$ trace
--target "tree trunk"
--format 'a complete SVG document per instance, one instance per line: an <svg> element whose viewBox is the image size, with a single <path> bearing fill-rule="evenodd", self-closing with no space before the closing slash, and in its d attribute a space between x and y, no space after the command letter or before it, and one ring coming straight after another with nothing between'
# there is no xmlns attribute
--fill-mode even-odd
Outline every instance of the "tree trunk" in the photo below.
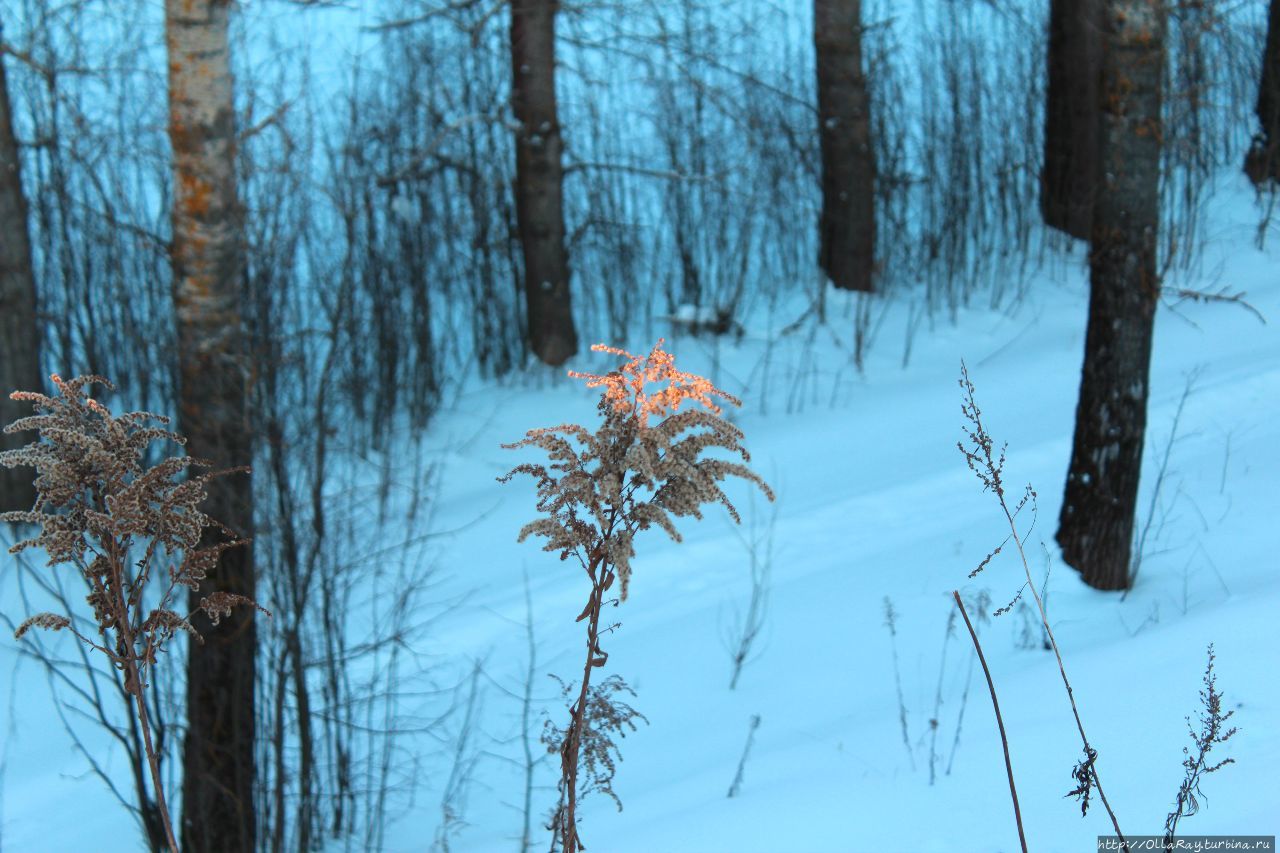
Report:
<svg viewBox="0 0 1280 853"><path fill-rule="evenodd" d="M1106 36L1101 92L1101 175L1093 209L1089 315L1073 449L1057 536L1065 561L1082 573L1085 583L1103 590L1127 589L1131 585L1130 563L1136 499L1143 451L1150 356L1159 287L1156 250L1159 222L1159 172L1161 128L1161 90L1166 20L1163 0L1108 0L1104 9Z"/></svg>
<svg viewBox="0 0 1280 853"><path fill-rule="evenodd" d="M1041 175L1040 208L1045 223L1079 239L1090 239L1094 184L1097 176L1099 133L1098 103L1102 53L1102 0L1051 0L1050 9L1044 151L1044 163Z"/></svg>
<svg viewBox="0 0 1280 853"><path fill-rule="evenodd" d="M814 38L816 54L818 115L822 173L822 209L820 218L819 265L834 285L840 289L873 292L875 288L875 192L876 170L870 127L870 103L862 63L861 0L814 0Z"/></svg>
<svg viewBox="0 0 1280 853"><path fill-rule="evenodd" d="M240 287L243 274L241 210L237 199L233 94L228 41L229 0L165 0L165 18L169 65L170 131L174 165L172 266L179 349L180 420L189 455L210 460L217 469L251 462L252 448L247 427L247 369L240 306ZM254 810L254 696L256 636L252 607L237 608L216 628L200 613L191 620L206 642L190 644L187 691L188 725L184 746L182 846L185 852L254 850L256 825ZM234 474L211 482L206 511L243 537L252 533L252 495L250 478ZM192 609L212 589L253 597L256 578L249 547L225 550L200 593L191 594Z"/></svg>
<svg viewBox="0 0 1280 853"><path fill-rule="evenodd" d="M512 105L519 128L516 133L516 200L518 229L523 253L528 332L531 349L545 364L560 365L577 352L578 344L570 305L570 280L563 213L562 142L558 121L555 81L555 17L559 0L511 0Z"/></svg>
<svg viewBox="0 0 1280 853"><path fill-rule="evenodd" d="M20 405L8 399L8 394L15 390L39 391L43 388L39 363L40 332L36 311L36 298L28 223L28 211L21 180L20 156L14 132L3 56L0 56L0 429L17 419L30 414L28 406ZM0 468L0 511L32 509L36 495L30 468ZM0 433L0 451L21 447L29 441L29 435ZM3 33L3 22L0 22L0 37Z"/></svg>
<svg viewBox="0 0 1280 853"><path fill-rule="evenodd" d="M1260 187L1267 181L1280 182L1280 0L1271 0L1267 32L1256 111L1261 127L1246 157L1245 172L1256 186Z"/></svg>

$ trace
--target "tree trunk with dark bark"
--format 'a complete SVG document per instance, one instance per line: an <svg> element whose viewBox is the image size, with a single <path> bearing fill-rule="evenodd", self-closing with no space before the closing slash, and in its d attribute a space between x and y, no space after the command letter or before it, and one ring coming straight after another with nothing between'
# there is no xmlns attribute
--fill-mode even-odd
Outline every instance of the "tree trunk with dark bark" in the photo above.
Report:
<svg viewBox="0 0 1280 853"><path fill-rule="evenodd" d="M4 61L0 55L0 429L17 419L30 414L29 408L8 399L8 394L14 390L38 391L43 389L39 363L40 330L37 320L36 297L28 222L28 211L21 180L20 156L13 126ZM0 511L32 509L36 496L31 469L24 467L0 468ZM29 435L0 433L0 451L24 446L29 441ZM3 22L0 22L0 37L3 33Z"/></svg>
<svg viewBox="0 0 1280 853"><path fill-rule="evenodd" d="M1256 112L1260 123L1260 129L1246 157L1245 172L1256 186L1260 187L1268 181L1280 183L1280 0L1271 0Z"/></svg>
<svg viewBox="0 0 1280 853"><path fill-rule="evenodd" d="M529 344L539 359L550 365L561 365L578 350L578 343L570 303L570 280L563 211L562 141L558 122L555 80L555 16L558 9L558 0L511 0L512 106L519 127L516 133L516 181L515 190L518 231L522 247Z"/></svg>
<svg viewBox="0 0 1280 853"><path fill-rule="evenodd" d="M822 173L822 207L819 225L819 265L834 285L840 289L870 292L875 290L875 195L876 167L871 135L869 95L862 66L861 0L814 0L814 37L816 53L818 115Z"/></svg>
<svg viewBox="0 0 1280 853"><path fill-rule="evenodd" d="M1091 234L1089 314L1073 448L1057 535L1066 562L1082 573L1085 583L1105 591L1127 589L1132 583L1130 571L1136 501L1143 451L1152 337L1160 284L1157 269L1161 119L1161 89L1166 23L1163 0L1108 0L1104 10L1106 34L1101 92L1101 175L1094 203Z"/></svg>
<svg viewBox="0 0 1280 853"><path fill-rule="evenodd" d="M173 151L172 264L179 351L180 428L188 437L187 452L220 468L248 464L252 456L246 408L248 372L240 305L243 271L242 216L237 196L233 91L228 45L229 0L165 0L165 19L169 66L170 136ZM188 728L184 744L183 814L179 836L185 853L255 850L256 825L254 809L254 698L256 638L253 608L240 607L215 627L200 613L191 619L205 643L190 643L187 683ZM241 536L249 536L252 528L252 495L250 478L240 473L212 481L205 510ZM228 548L191 602L193 611L202 595L217 589L253 598L256 578L250 548Z"/></svg>
<svg viewBox="0 0 1280 853"><path fill-rule="evenodd" d="M1041 175L1040 200L1041 213L1046 224L1079 239L1090 239L1094 187L1097 176L1099 135L1098 110L1103 38L1102 29L1102 0L1051 0L1050 8L1044 150L1044 163Z"/></svg>

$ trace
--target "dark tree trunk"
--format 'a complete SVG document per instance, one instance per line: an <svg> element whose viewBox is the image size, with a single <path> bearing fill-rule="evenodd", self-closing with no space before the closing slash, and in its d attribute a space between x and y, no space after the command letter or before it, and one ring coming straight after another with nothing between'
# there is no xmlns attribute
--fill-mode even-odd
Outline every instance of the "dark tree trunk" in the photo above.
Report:
<svg viewBox="0 0 1280 853"><path fill-rule="evenodd" d="M819 264L835 287L871 293L875 290L875 193L876 167L871 136L869 95L862 67L861 0L814 0L814 37L816 53L818 115L822 168L822 209L820 218Z"/></svg>
<svg viewBox="0 0 1280 853"><path fill-rule="evenodd" d="M36 312L36 300L28 222L28 211L21 180L20 156L13 128L4 61L0 54L0 429L17 419L30 414L29 407L10 401L7 394L15 390L39 391L43 389L39 364L40 333ZM23 467L0 469L0 511L32 509L36 496L31 469ZM27 443L29 436L0 433L0 450L14 449ZM3 33L3 22L0 22L0 37Z"/></svg>
<svg viewBox="0 0 1280 853"><path fill-rule="evenodd" d="M187 452L222 468L249 463L253 452L247 427L247 367L240 306L240 286L243 273L242 220L236 189L234 108L228 39L229 0L166 0L165 17L169 64L170 132L174 163L172 266L179 349L180 428L188 437ZM191 620L206 641L190 644L187 683L188 728L184 745L182 848L187 853L254 851L256 826L254 807L254 699L256 634L252 607L241 607L215 627L201 614ZM242 474L216 479L210 486L206 512L244 537L252 532L252 495L250 478ZM215 589L254 597L255 577L250 548L227 549L192 601L193 610L201 595Z"/></svg>
<svg viewBox="0 0 1280 853"><path fill-rule="evenodd" d="M1065 561L1082 573L1085 582L1098 589L1123 590L1131 585L1130 564L1136 500L1143 452L1151 345L1159 288L1156 251L1159 222L1159 172L1161 128L1161 89L1166 21L1163 0L1108 0L1104 11L1106 34L1101 92L1101 132L1100 161L1105 179L1099 182L1092 216L1089 315L1073 449L1057 536Z"/></svg>
<svg viewBox="0 0 1280 853"><path fill-rule="evenodd" d="M1246 157L1245 171L1255 185L1260 187L1267 181L1280 182L1280 0L1271 0L1267 32L1256 111L1261 128Z"/></svg>
<svg viewBox="0 0 1280 853"><path fill-rule="evenodd" d="M1040 192L1041 213L1046 224L1079 239L1090 239L1094 184L1097 173L1099 135L1098 110L1103 37L1102 30L1102 0L1051 0L1050 7L1044 158Z"/></svg>
<svg viewBox="0 0 1280 853"><path fill-rule="evenodd" d="M529 345L540 360L551 365L561 365L578 350L578 343L571 310L570 281L563 212L562 169L562 141L558 122L555 80L555 15L559 6L557 0L511 0L512 105L519 128L516 133L516 181L515 190L518 229L523 252Z"/></svg>

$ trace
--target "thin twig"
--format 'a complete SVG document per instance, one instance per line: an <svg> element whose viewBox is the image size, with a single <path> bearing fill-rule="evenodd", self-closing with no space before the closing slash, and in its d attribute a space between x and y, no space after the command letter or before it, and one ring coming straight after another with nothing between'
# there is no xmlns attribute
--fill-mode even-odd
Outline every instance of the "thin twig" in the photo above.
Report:
<svg viewBox="0 0 1280 853"><path fill-rule="evenodd" d="M979 640L958 592L953 590L953 597L967 627L971 637L988 685L1002 742L1004 758L1022 853L1027 853L1028 849L1014 779L1007 737L991 674L986 662Z"/></svg>
<svg viewBox="0 0 1280 853"><path fill-rule="evenodd" d="M1177 438L1180 421L1186 402L1192 391L1198 375L1197 371L1188 376L1174 414L1171 427L1158 470L1146 518L1137 540L1130 571L1131 585L1136 579L1141 567L1148 537L1155 515L1166 477L1173 446ZM1126 599L1133 587L1132 585L1121 595L1121 602Z"/></svg>
<svg viewBox="0 0 1280 853"><path fill-rule="evenodd" d="M750 719L748 735L744 747L735 775L727 794L727 798L734 798L739 793L743 780L745 765L748 759L754 739L754 735L760 724L761 718L759 714L755 714Z"/></svg>
<svg viewBox="0 0 1280 853"><path fill-rule="evenodd" d="M909 735L908 714L905 703L901 680L899 658L896 641L896 614L892 606L891 601L887 595L884 600L885 622L890 634L892 657L899 712L899 719L903 743L908 754L912 771L917 770Z"/></svg>
<svg viewBox="0 0 1280 853"><path fill-rule="evenodd" d="M1170 294L1181 300L1189 300L1195 302L1236 304L1255 316L1262 324L1266 325L1266 318L1259 310L1245 299L1247 295L1244 291L1234 292L1229 292L1224 288L1216 292L1208 292L1185 288L1171 290Z"/></svg>

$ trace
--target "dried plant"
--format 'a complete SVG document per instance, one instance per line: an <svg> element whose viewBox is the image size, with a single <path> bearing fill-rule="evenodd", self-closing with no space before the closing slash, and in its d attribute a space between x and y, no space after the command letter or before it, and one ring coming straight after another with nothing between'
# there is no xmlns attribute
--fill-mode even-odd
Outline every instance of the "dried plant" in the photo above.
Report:
<svg viewBox="0 0 1280 853"><path fill-rule="evenodd" d="M958 590L953 590L952 594L956 609L961 613L973 643L975 652L981 664L988 686L1003 748L1003 755L1020 844L1023 853L1027 853L1028 849L1012 765L1007 735L990 670L985 659L977 632L969 616L962 598Z"/></svg>
<svg viewBox="0 0 1280 853"><path fill-rule="evenodd" d="M589 597L576 621L587 620L587 653L577 698L570 710L570 722L559 742L562 808L557 810L552 829L566 853L582 850L576 822L579 764L585 748L598 758L609 753L587 743L588 719L598 701L610 702L612 693L591 691L591 670L604 665L609 657L600 647L600 614L615 580L620 582L619 598L608 602L616 605L627 598L636 533L657 525L678 543L681 538L671 516L702 518L702 504L722 503L736 522L740 516L719 485L730 474L754 483L773 501L769 486L744 464L750 457L741 444L743 433L721 417L716 398L740 407L741 401L715 387L708 379L676 370L672 355L663 350L661 339L646 357L598 344L591 349L627 358L627 362L604 376L569 371L571 377L585 379L589 388L602 388L598 409L602 420L594 434L576 423L532 430L507 449L538 447L550 456L551 465L523 463L498 480L506 482L519 473L536 479L539 517L520 529L520 542L533 534L548 539L544 549L578 561L592 583ZM738 455L742 462L704 456L713 447ZM686 401L703 406L679 411Z"/></svg>
<svg viewBox="0 0 1280 853"><path fill-rule="evenodd" d="M979 660L976 645L968 661L951 748L945 773L950 776L960 741L972 680L974 666ZM989 621L987 614L991 604L989 592L984 589L974 595L969 605L974 611L976 624L973 637L980 635L982 627Z"/></svg>
<svg viewBox="0 0 1280 853"><path fill-rule="evenodd" d="M885 626L889 631L900 725L903 743L908 755L912 771L916 769L913 750L910 741L908 721L908 713L903 693L898 650L896 641L897 633L897 614L889 597L885 596L883 602L885 617Z"/></svg>
<svg viewBox="0 0 1280 853"><path fill-rule="evenodd" d="M1199 810L1199 799L1204 797L1201 786L1204 777L1235 761L1231 757L1211 764L1207 756L1214 747L1225 743L1238 732L1236 727L1227 728L1227 722L1235 712L1222 710L1222 696L1218 691L1214 669L1215 653L1211 643L1207 650L1207 664L1203 679L1204 689L1199 693L1203 709L1199 714L1199 731L1187 720L1188 729L1195 749L1183 747L1185 775L1177 793L1174 810L1167 816L1162 847L1167 850L1175 849L1175 834L1180 818L1192 816Z"/></svg>
<svg viewBox="0 0 1280 853"><path fill-rule="evenodd" d="M634 698L635 693L620 676L613 675L590 687L579 734L581 766L583 781L576 793L579 801L590 793L601 793L611 798L620 812L623 806L612 785L621 756L615 737L625 737L628 731L637 731L637 720L647 723L647 718L619 697L625 694ZM558 726L549 719L545 722L541 740L550 754L563 754L569 730ZM558 829L567 818L567 786L561 785L559 800L547 827L554 832L553 847L565 836ZM572 692L572 686L558 679L563 697L567 699Z"/></svg>
<svg viewBox="0 0 1280 853"><path fill-rule="evenodd" d="M930 732L929 755L929 785L934 785L936 781L936 772L940 757L937 750L937 740L941 724L945 677L949 670L947 663L947 650L951 639L955 636L957 608L952 607L948 612L940 655L938 677L935 692L933 714L928 721Z"/></svg>
<svg viewBox="0 0 1280 853"><path fill-rule="evenodd" d="M1015 543L1026 578L1013 602L997 610L995 616L1010 611L1028 589L1034 601L1047 648L1054 652L1082 745L1082 757L1070 771L1075 786L1065 796L1077 798L1085 815L1095 793L1107 812L1122 850L1132 849L1101 786L1097 768L1099 754L1086 735L1055 636L1050 628L1044 602L1045 593L1034 585L1024 547L1026 535L1019 533L1016 520L1023 508L1030 508L1034 520L1036 492L1029 486L1012 510L1006 501L1003 474L1005 448L996 453L993 440L985 428L967 369L962 362L960 383L963 393L962 413L968 424L964 429L968 441L957 445L985 489L993 491L1010 530L1004 542L987 555L968 577L972 578L983 571L1009 541ZM1222 711L1222 695L1217 691L1213 648L1210 644L1200 699L1203 709L1199 715L1199 729L1187 722L1195 748L1183 748L1185 777L1180 786L1173 811L1167 817L1162 848L1174 849L1177 821L1198 811L1203 777L1235 761L1229 758L1210 764L1209 752L1235 735L1238 729L1226 727L1234 711ZM952 594L967 623L976 652L986 675L1004 746L1006 767L1022 848L1026 845L1005 732L993 683L979 641L958 592Z"/></svg>
<svg viewBox="0 0 1280 853"><path fill-rule="evenodd" d="M14 636L20 639L29 629L67 630L88 646L104 654L123 681L124 693L132 696L168 844L178 851L164 794L144 696L149 672L170 638L181 632L202 643L187 617L172 609L180 586L195 591L224 550L247 543L199 510L211 478L248 469L211 472L176 479L189 468L209 468L203 461L175 455L146 468L142 458L153 441L169 441L183 446L183 436L148 422L169 423L164 416L134 411L116 416L86 391L94 383L114 391L112 383L98 376L82 376L67 381L51 376L59 396L51 397L35 392L13 392L10 399L32 403L37 413L5 427L5 433L37 430L39 441L0 454L0 465L35 467L38 498L32 510L0 513L0 521L40 526L40 534L13 545L11 554L38 547L49 555L49 566L68 564L76 568L85 581L97 636L77 628L78 620L69 614L39 613L21 622ZM202 599L200 606L215 626L236 606L257 604L242 596L217 591ZM200 546L207 527L224 533L224 542ZM147 603L149 586L163 590L154 605Z"/></svg>
<svg viewBox="0 0 1280 853"><path fill-rule="evenodd" d="M1080 799L1083 813L1087 813L1091 792L1096 792L1111 821L1121 845L1127 851L1129 847L1102 787L1096 766L1098 754L1086 734L1056 639L1049 624L1043 596L1038 592L1032 577L1024 547L1026 536L1018 531L1017 519L1023 509L1031 509L1034 527L1036 491L1028 484L1016 505L1011 508L1007 500L1003 472L1006 448L1002 445L997 454L994 442L983 423L981 411L976 402L975 390L963 361L959 383L963 393L961 412L968 425L963 428L967 440L956 444L971 470L983 485L983 490L994 494L1010 531L1004 542L987 555L969 577L973 578L987 567L996 554L1011 540L1015 545L1024 571L1025 581L1017 595L1028 589L1036 605L1040 621L1056 659L1082 744L1083 758L1071 771L1077 786L1066 795ZM975 648L979 648L975 632L971 632ZM1013 606L1013 602L996 613L1006 612ZM1013 781L1010 769L1010 785L1012 791Z"/></svg>
<svg viewBox="0 0 1280 853"><path fill-rule="evenodd" d="M774 537L777 520L777 505L775 505L766 530L761 533L756 530L753 523L750 539L736 531L739 540L747 550L749 567L750 593L746 610L736 610L731 628L725 638L725 646L730 656L732 667L729 689L734 691L745 665L753 659L756 644L764 631L768 615L774 547Z"/></svg>
<svg viewBox="0 0 1280 853"><path fill-rule="evenodd" d="M739 794L743 781L745 768L754 740L754 735L760 724L761 718L760 714L755 714L750 718L748 734L740 760L733 780L727 794L727 798L732 799Z"/></svg>

